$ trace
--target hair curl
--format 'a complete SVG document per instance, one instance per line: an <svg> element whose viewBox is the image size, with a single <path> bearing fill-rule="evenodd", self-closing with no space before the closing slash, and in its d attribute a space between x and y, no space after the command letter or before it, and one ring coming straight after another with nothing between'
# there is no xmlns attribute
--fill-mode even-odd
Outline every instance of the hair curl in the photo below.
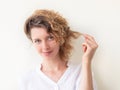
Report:
<svg viewBox="0 0 120 90"><path fill-rule="evenodd" d="M55 38L60 44L60 48L59 52L61 60L68 61L68 60L70 56L72 48L73 50L72 42L71 44L72 39L75 39L79 37L80 35L80 33L75 31L72 31L68 25L68 23L65 18L64 18L57 12L52 11L54 10L45 10L41 9L43 10L36 10L26 21L24 27L24 31L27 37L31 40L32 40L31 37L31 29L34 27L39 27L46 28L48 33L52 33L55 37Z"/></svg>

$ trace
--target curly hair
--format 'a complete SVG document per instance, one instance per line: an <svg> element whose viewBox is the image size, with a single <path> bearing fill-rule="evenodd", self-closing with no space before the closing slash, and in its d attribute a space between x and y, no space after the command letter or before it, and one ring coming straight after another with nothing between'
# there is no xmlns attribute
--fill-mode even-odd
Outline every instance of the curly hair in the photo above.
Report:
<svg viewBox="0 0 120 90"><path fill-rule="evenodd" d="M79 37L80 35L80 33L75 31L72 31L68 25L68 23L65 18L64 18L57 12L52 11L54 10L39 9L41 10L36 10L26 21L24 27L24 31L27 37L32 41L31 36L31 30L33 27L37 27L46 28L48 33L52 33L55 37L56 41L58 41L60 44L60 48L59 52L61 60L68 61L71 54L71 50L73 49L72 42L71 43L72 39L75 39Z"/></svg>

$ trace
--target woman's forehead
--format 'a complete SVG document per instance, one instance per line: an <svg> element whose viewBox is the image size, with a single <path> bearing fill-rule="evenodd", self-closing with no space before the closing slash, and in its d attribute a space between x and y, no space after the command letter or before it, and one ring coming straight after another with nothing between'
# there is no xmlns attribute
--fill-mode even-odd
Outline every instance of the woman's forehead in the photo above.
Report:
<svg viewBox="0 0 120 90"><path fill-rule="evenodd" d="M45 28L35 27L31 29L31 36L42 35L48 35L49 34Z"/></svg>

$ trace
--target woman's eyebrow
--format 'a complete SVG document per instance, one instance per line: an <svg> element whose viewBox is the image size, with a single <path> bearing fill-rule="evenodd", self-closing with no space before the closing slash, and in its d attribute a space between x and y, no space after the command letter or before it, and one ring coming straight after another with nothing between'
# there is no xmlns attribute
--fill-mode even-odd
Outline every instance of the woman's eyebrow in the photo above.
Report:
<svg viewBox="0 0 120 90"><path fill-rule="evenodd" d="M34 38L31 40L35 41L36 40L41 40L38 38Z"/></svg>
<svg viewBox="0 0 120 90"><path fill-rule="evenodd" d="M47 35L43 38L47 38L54 35L47 34L49 35ZM34 38L31 40L40 40L40 37L36 37L38 38Z"/></svg>

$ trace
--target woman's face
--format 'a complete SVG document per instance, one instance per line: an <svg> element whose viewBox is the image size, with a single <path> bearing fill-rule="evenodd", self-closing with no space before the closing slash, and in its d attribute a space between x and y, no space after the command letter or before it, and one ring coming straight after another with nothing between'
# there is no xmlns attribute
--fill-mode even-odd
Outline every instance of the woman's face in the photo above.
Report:
<svg viewBox="0 0 120 90"><path fill-rule="evenodd" d="M45 59L49 59L58 58L59 56L59 48L60 46L58 42L57 43L53 35L47 32L47 30L45 28L35 27L31 29L31 35L32 41L36 49L41 56Z"/></svg>

